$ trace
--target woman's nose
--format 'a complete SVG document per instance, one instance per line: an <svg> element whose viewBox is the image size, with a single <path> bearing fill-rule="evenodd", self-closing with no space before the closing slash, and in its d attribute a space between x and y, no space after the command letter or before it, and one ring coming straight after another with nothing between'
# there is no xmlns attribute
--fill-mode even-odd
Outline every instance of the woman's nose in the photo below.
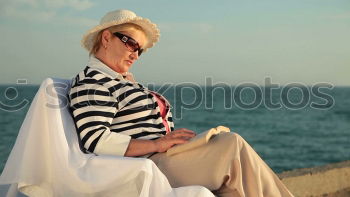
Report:
<svg viewBox="0 0 350 197"><path fill-rule="evenodd" d="M133 51L130 55L131 59L133 60L137 60L139 58L138 53L138 51L134 52Z"/></svg>

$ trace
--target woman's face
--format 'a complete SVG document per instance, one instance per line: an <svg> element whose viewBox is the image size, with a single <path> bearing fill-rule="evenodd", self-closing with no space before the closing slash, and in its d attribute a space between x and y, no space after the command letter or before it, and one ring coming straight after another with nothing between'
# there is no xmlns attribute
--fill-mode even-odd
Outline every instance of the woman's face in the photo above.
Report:
<svg viewBox="0 0 350 197"><path fill-rule="evenodd" d="M104 63L106 64L115 71L119 73L122 73L127 72L132 65L138 58L138 51L134 52L129 49L120 39L111 33L109 42L106 43L106 51ZM139 44L140 48L144 47L146 43L146 38L143 32L138 30L130 30L132 31L127 31L119 32L133 39Z"/></svg>

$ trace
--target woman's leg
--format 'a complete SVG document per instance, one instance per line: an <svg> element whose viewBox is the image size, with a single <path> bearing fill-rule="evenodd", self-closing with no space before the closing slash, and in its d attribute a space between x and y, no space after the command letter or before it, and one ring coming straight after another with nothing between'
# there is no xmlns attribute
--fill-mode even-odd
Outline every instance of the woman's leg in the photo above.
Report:
<svg viewBox="0 0 350 197"><path fill-rule="evenodd" d="M166 176L173 187L179 187L189 185L202 185L213 191L217 195L221 196L256 197L280 197L278 196L287 197L292 196L277 176L266 164L252 148L242 137L235 133L223 133L211 139L208 144L182 153L167 157L165 153L159 153L152 156L151 158Z"/></svg>

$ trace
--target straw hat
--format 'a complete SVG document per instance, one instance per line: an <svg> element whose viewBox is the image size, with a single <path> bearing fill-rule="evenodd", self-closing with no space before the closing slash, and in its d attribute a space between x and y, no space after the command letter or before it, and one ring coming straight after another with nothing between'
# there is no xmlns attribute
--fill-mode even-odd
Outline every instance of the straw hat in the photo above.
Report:
<svg viewBox="0 0 350 197"><path fill-rule="evenodd" d="M144 48L144 52L145 51L153 46L159 39L160 33L157 25L153 23L148 19L137 16L134 12L127 10L116 10L107 13L100 21L100 24L89 30L83 37L81 41L82 46L89 51L92 49L95 39L97 35L100 31L113 26L122 24L127 23L132 23L137 25L141 27L144 31L148 40L147 44Z"/></svg>

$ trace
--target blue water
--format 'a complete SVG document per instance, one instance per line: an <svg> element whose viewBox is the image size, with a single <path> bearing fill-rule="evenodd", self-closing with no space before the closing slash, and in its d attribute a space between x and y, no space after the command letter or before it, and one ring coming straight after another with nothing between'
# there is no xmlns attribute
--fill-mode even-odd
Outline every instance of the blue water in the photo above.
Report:
<svg viewBox="0 0 350 197"><path fill-rule="evenodd" d="M281 98L282 88L274 90L270 99L255 93L250 89L246 89L238 94L242 100L238 100L235 87L227 87L214 90L210 87L171 87L157 87L150 88L163 93L173 105L173 115L176 128L188 128L198 133L219 125L225 125L233 131L238 133L247 141L276 173L297 168L312 167L350 159L350 87L338 87L323 90L324 94L329 95L328 100L312 94L308 97L302 97L301 90L293 89L288 93L289 105ZM33 98L39 86L21 85L0 85L0 136L1 140L0 149L0 171L2 171L8 156L13 146L22 122ZM263 102L281 103L281 107L277 109L272 109ZM311 103L321 104L322 108L311 107ZM311 92L310 86L307 90Z"/></svg>

